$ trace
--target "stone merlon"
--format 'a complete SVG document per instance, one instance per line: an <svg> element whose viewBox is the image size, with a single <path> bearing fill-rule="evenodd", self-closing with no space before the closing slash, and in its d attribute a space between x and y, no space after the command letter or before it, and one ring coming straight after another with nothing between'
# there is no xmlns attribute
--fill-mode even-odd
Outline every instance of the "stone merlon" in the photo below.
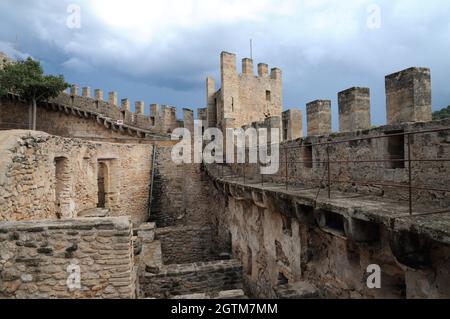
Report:
<svg viewBox="0 0 450 319"><path fill-rule="evenodd" d="M359 130L368 129L371 127L370 107L370 88L354 87L338 93L339 121L340 132L347 132Z"/></svg>
<svg viewBox="0 0 450 319"><path fill-rule="evenodd" d="M316 135L323 135L331 133L331 100L317 100L307 104L307 120L308 134L309 136Z"/></svg>
<svg viewBox="0 0 450 319"><path fill-rule="evenodd" d="M95 99L99 101L103 101L103 90L99 89L95 89L94 93L95 97Z"/></svg>
<svg viewBox="0 0 450 319"><path fill-rule="evenodd" d="M248 58L244 58L242 61L242 73L246 75L252 75L254 74L253 67L253 60L252 60Z"/></svg>
<svg viewBox="0 0 450 319"><path fill-rule="evenodd" d="M385 80L387 115L387 124L396 124L406 122L424 122L432 120L431 78L430 69L426 68L419 68L411 68L386 76Z"/></svg>
<svg viewBox="0 0 450 319"><path fill-rule="evenodd" d="M108 100L109 104L114 105L116 105L117 107L118 101L118 96L117 92L111 91L113 92L109 92Z"/></svg>

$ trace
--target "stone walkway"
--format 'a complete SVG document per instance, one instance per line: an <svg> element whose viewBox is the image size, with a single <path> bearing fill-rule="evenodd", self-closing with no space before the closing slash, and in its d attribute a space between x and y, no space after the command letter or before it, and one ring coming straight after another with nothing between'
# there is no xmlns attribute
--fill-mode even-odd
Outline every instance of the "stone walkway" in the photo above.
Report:
<svg viewBox="0 0 450 319"><path fill-rule="evenodd" d="M321 189L319 193L317 189L303 189L289 185L287 190L285 185L273 183L249 182L244 183L244 178L235 176L229 172L225 173L223 177L216 176L212 170L208 172L217 182L225 184L235 189L235 191L253 191L279 198L284 198L289 195L294 199L296 203L336 212L347 218L351 218L383 224L394 230L403 231L407 230L424 235L431 239L441 243L450 244L450 207L446 208L432 207L425 205L414 204L414 211L413 215L409 215L409 206L408 202L390 199L378 196L372 196L354 193L346 193L333 190L331 198L328 198L327 189Z"/></svg>

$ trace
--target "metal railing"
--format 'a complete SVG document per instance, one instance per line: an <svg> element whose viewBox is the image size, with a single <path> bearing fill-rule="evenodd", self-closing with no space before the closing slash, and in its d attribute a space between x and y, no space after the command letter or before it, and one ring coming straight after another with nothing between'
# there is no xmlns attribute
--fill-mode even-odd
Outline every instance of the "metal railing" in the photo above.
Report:
<svg viewBox="0 0 450 319"><path fill-rule="evenodd" d="M450 165L444 168L442 178L446 178L444 187L426 184L434 179L422 172L421 180L426 182L414 183L414 171L419 169L418 165L426 163L450 163L450 158L413 158L414 145L413 137L428 134L434 134L445 133L447 137L450 132L450 128L440 128L427 130L398 132L391 133L387 132L383 135L379 135L314 143L308 143L300 145L280 145L280 159L279 164L283 166L275 175L264 175L259 173L260 184L263 186L269 181L279 184L284 184L286 190L293 188L292 183L303 185L307 187L300 190L317 190L316 199L319 197L321 190L326 188L328 198L332 199L333 187L347 184L381 187L385 191L387 187L407 191L407 197L409 216L414 214L414 191L433 192L442 192L445 196L450 193ZM366 141L395 138L400 137L403 144L393 145L402 150L403 156L391 155L387 158L376 159L372 158L364 159L343 159L333 158L333 153L338 145L355 143ZM406 173L406 182L386 181L386 179L354 179L353 177L345 179L333 177L333 171L345 165L373 164L378 165L382 163L382 167L376 166L375 168L391 169ZM232 178L243 179L244 184L254 181L248 169L250 164L225 164L218 165L215 172L219 176L224 177L225 166L229 166L233 174ZM316 171L312 175L320 175L314 177L310 176L306 177L293 174L293 165L302 164L302 171ZM446 208L420 214L434 214L450 212L450 204L444 204ZM304 150L308 148L311 158L305 160ZM294 158L302 157L302 160L290 160L289 157ZM261 167L261 163L257 163L257 170ZM374 157L372 149L370 154ZM315 161L313 157L320 158ZM295 190L300 189L296 185ZM449 197L447 203L450 203ZM322 153L319 155L312 155Z"/></svg>

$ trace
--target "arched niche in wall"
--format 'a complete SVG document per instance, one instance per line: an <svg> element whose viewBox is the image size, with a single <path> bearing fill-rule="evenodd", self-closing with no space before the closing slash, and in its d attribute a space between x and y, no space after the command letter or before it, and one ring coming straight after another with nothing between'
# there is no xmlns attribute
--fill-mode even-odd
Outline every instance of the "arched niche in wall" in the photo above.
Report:
<svg viewBox="0 0 450 319"><path fill-rule="evenodd" d="M116 208L118 204L119 188L119 167L117 159L112 158L104 159L99 158L97 161L97 208L104 208L109 209L112 211Z"/></svg>

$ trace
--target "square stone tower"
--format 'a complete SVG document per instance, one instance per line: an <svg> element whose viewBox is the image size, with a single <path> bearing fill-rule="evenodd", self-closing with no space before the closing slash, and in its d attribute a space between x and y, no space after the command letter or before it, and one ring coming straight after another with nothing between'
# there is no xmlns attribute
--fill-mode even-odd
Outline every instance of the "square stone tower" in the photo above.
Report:
<svg viewBox="0 0 450 319"><path fill-rule="evenodd" d="M258 75L255 77L253 61L247 58L242 60L242 72L240 75L237 70L236 55L228 52L222 52L220 59L221 79L222 87L216 92L214 79L209 77L206 82L208 113L207 123L209 127L216 126L220 128L224 127L225 119L234 119L233 124L236 128L255 122L263 121L268 117L277 116L281 118L282 108L282 75L280 69L272 68L270 76L268 73L268 68L267 64L258 64Z"/></svg>
<svg viewBox="0 0 450 319"><path fill-rule="evenodd" d="M339 115L339 124L340 132L349 132L359 130L369 129L371 125L370 106L370 88L354 87L338 93Z"/></svg>
<svg viewBox="0 0 450 319"><path fill-rule="evenodd" d="M387 124L396 124L406 122L424 122L432 120L431 78L430 69L426 68L411 68L386 76L385 81L387 105Z"/></svg>

